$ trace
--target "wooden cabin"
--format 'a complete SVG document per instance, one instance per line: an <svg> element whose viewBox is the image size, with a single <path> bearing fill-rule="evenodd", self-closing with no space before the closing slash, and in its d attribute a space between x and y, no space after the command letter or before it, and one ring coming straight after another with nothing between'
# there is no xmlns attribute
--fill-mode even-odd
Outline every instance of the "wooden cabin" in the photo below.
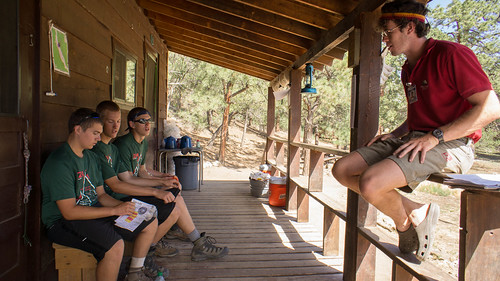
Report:
<svg viewBox="0 0 500 281"><path fill-rule="evenodd" d="M319 190L323 160L323 149L300 143L300 87L306 63L312 63L318 69L347 54L353 71L353 106L351 138L351 149L366 141L377 131L381 45L380 34L372 29L378 10L385 0L282 0L270 1L248 0L3 0L0 15L2 42L0 49L0 137L2 141L0 148L0 250L0 280L57 280L54 264L54 250L45 235L40 219L41 198L40 173L43 162L50 152L67 139L67 120L71 112L80 107L94 108L100 101L110 99L120 104L124 121L128 110L136 106L147 107L154 115L154 132L150 138L149 166L155 166L155 155L163 137L163 122L166 118L168 65L167 60L170 51L205 61L269 81L268 131L267 160L279 172L288 176L287 210L297 210L297 221L307 221L307 214L300 206L308 202L309 196L321 201ZM354 194L349 194L347 213L327 205L329 221L323 251L332 251L331 234L339 218L347 220L343 280L373 280L371 271L374 267L374 238L357 226L374 226L373 209ZM289 103L290 107L288 140L274 137L274 101L273 92L289 85L290 89ZM300 149L312 150L310 177L298 179L298 154ZM399 260L391 270L422 279L432 279L432 273L419 275L407 264ZM284 161L286 145L288 161ZM53 57L61 61L52 64Z"/></svg>

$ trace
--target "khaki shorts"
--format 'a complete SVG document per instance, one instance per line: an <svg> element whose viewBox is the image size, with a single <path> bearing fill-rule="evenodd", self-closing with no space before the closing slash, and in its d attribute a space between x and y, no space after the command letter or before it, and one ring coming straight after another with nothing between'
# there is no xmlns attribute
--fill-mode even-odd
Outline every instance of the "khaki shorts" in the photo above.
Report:
<svg viewBox="0 0 500 281"><path fill-rule="evenodd" d="M417 156L411 163L409 160L410 152L401 158L392 155L395 150L411 139L427 134L423 132L412 132L400 139L393 138L382 141L378 141L367 147L362 147L356 150L363 158L369 166L385 159L389 159L395 162L401 169L405 176L408 186L413 190L417 187L419 183L427 179L431 174L440 172L451 173L451 172L460 174L465 173L470 169L474 161L474 148L473 141L469 138L463 138L446 142L438 145L426 153L425 162L421 164Z"/></svg>

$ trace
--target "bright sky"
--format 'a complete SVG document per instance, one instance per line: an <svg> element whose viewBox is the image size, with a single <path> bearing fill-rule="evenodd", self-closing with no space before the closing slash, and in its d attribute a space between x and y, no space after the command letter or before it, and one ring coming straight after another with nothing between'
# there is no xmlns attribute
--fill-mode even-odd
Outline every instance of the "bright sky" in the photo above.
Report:
<svg viewBox="0 0 500 281"><path fill-rule="evenodd" d="M450 2L451 4L452 0L432 0L428 5L430 9L432 9L438 5L440 5L442 7L446 7Z"/></svg>

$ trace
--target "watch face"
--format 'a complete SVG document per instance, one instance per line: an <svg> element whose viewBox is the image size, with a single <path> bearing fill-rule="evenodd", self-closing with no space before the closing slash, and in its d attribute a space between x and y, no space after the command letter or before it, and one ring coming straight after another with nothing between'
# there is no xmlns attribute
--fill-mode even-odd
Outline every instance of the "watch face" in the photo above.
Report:
<svg viewBox="0 0 500 281"><path fill-rule="evenodd" d="M435 137L439 139L439 141L442 141L443 135L443 134L442 130L438 129L435 129L432 133Z"/></svg>

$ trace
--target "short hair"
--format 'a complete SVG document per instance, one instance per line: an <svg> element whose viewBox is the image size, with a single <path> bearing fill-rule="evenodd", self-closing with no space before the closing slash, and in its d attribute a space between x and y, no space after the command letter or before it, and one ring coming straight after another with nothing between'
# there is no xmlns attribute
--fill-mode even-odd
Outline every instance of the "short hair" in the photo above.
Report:
<svg viewBox="0 0 500 281"><path fill-rule="evenodd" d="M103 112L107 110L113 112L120 112L120 107L115 102L108 100L107 100L99 103L96 108L96 112L100 115L101 119L103 116L102 117Z"/></svg>
<svg viewBox="0 0 500 281"><path fill-rule="evenodd" d="M127 116L127 126L128 126L127 130L129 130L131 129L129 123L131 121L135 121L135 118L140 115L147 114L151 116L150 112L146 109L142 107L136 107L129 111L129 112Z"/></svg>
<svg viewBox="0 0 500 281"><path fill-rule="evenodd" d="M412 13L421 15L425 16L429 11L424 4L417 2L413 0L395 0L395 1L387 3L381 8L382 13ZM419 38L426 36L430 29L430 24L426 22L422 22L415 18L396 18L391 20L398 26L400 30L407 26L411 22L415 23L416 29L416 33ZM384 27L389 19L380 18L378 24L380 28L384 28Z"/></svg>
<svg viewBox="0 0 500 281"><path fill-rule="evenodd" d="M80 108L78 109L72 113L68 121L68 128L70 135L73 131L75 126L80 125L84 131L86 130L96 123L98 123L102 125L102 122L100 118L99 119L99 114L92 110L87 108Z"/></svg>

